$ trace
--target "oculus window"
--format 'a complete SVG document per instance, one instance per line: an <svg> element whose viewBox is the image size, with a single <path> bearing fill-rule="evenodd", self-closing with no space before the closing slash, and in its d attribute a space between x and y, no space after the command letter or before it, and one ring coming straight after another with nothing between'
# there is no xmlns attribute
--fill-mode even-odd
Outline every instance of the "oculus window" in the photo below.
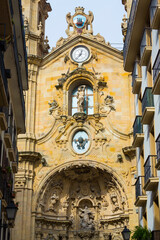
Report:
<svg viewBox="0 0 160 240"><path fill-rule="evenodd" d="M87 133L83 130L79 131L77 131L74 135L72 141L72 146L75 152L79 154L83 154L84 153L89 149L90 143L89 137Z"/></svg>

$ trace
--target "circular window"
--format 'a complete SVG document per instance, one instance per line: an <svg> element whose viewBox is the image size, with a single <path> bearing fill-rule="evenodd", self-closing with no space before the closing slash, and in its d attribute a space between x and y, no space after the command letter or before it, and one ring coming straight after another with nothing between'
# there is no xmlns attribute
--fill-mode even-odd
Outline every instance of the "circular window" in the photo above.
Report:
<svg viewBox="0 0 160 240"><path fill-rule="evenodd" d="M81 154L85 153L89 148L90 144L89 136L88 135L85 131L81 130L81 131L76 132L74 136L73 135L72 144L73 148L76 153Z"/></svg>

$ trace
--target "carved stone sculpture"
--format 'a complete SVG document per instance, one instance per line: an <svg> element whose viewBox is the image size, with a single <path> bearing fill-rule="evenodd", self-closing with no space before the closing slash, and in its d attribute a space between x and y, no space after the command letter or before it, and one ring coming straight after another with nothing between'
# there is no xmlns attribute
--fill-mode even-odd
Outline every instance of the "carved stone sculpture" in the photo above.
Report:
<svg viewBox="0 0 160 240"><path fill-rule="evenodd" d="M78 113L79 112L84 112L84 106L85 94L85 90L86 86L84 85L82 85L78 87L77 100Z"/></svg>
<svg viewBox="0 0 160 240"><path fill-rule="evenodd" d="M117 162L122 163L123 162L123 158L121 154L117 154Z"/></svg>
<svg viewBox="0 0 160 240"><path fill-rule="evenodd" d="M115 107L113 106L114 100L112 96L107 95L105 99L104 100L105 105L109 106L109 107L113 109L111 110L115 110Z"/></svg>
<svg viewBox="0 0 160 240"><path fill-rule="evenodd" d="M50 200L51 198L50 202L48 211L49 210L50 211L56 212L55 207L55 205L59 199L59 195L58 197L55 193L51 196Z"/></svg>
<svg viewBox="0 0 160 240"><path fill-rule="evenodd" d="M114 104L114 100L112 96L108 95L104 98L104 103L100 109L102 113L107 113L108 115L111 111L115 111L116 110Z"/></svg>
<svg viewBox="0 0 160 240"><path fill-rule="evenodd" d="M80 219L80 225L82 229L87 230L87 229L90 230L94 230L94 218L93 214L86 205L84 209L79 208L81 209L79 209L80 211L79 215Z"/></svg>
<svg viewBox="0 0 160 240"><path fill-rule="evenodd" d="M58 104L56 100L54 100L50 103L48 103L50 107L49 110L49 114L51 115L54 110L58 107Z"/></svg>
<svg viewBox="0 0 160 240"><path fill-rule="evenodd" d="M45 167L48 165L46 159L43 157L41 160L42 166Z"/></svg>
<svg viewBox="0 0 160 240"><path fill-rule="evenodd" d="M117 197L116 193L111 193L110 197L111 199L113 210L111 211L115 212L119 210L118 198Z"/></svg>
<svg viewBox="0 0 160 240"><path fill-rule="evenodd" d="M126 18L125 14L122 19L121 27L122 31L122 35L125 36L123 38L123 42L125 42L125 40L127 32L127 26L128 18Z"/></svg>

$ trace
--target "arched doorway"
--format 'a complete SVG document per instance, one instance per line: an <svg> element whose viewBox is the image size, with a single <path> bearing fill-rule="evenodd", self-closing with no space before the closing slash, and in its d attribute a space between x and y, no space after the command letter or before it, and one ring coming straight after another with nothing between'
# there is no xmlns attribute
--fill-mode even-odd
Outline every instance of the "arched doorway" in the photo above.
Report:
<svg viewBox="0 0 160 240"><path fill-rule="evenodd" d="M123 185L111 170L102 169L102 167L95 166L91 161L91 165L83 164L70 164L70 166L62 168L61 171L54 171L54 174L50 174L47 180L43 185L37 195L35 214L35 226L36 240L45 239L86 239L108 239L109 234L112 233L112 239L121 239L120 233L129 219L129 215L125 213L128 211L128 204L126 194Z"/></svg>

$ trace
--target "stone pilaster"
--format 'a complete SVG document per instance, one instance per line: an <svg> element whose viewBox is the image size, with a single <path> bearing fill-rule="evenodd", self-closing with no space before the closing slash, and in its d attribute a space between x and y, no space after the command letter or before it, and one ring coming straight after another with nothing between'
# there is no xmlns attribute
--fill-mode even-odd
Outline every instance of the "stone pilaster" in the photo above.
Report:
<svg viewBox="0 0 160 240"><path fill-rule="evenodd" d="M18 210L15 222L15 227L13 230L12 234L12 238L18 240L31 239L32 221L31 217L32 209L33 186L34 176L34 171L35 163L41 159L41 155L39 153L35 152L20 152L19 155L19 170L17 174L16 173L15 181L16 201L18 204Z"/></svg>

